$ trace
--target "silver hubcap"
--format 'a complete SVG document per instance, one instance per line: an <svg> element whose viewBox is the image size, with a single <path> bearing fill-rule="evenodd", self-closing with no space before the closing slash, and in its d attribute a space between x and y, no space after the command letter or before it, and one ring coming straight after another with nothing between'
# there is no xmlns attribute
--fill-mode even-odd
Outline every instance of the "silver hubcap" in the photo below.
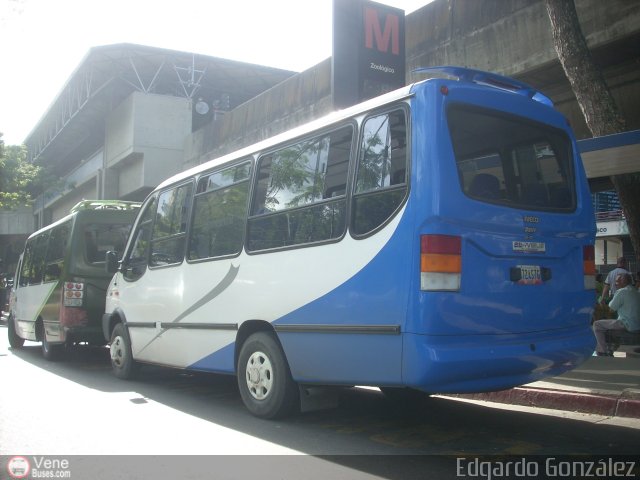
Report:
<svg viewBox="0 0 640 480"><path fill-rule="evenodd" d="M246 368L246 380L249 391L254 398L258 400L264 400L269 394L273 384L273 371L271 363L268 357L263 352L254 352L248 360Z"/></svg>
<svg viewBox="0 0 640 480"><path fill-rule="evenodd" d="M124 362L125 354L124 342L121 336L117 336L113 341L110 347L110 352L112 363L117 367L121 368Z"/></svg>

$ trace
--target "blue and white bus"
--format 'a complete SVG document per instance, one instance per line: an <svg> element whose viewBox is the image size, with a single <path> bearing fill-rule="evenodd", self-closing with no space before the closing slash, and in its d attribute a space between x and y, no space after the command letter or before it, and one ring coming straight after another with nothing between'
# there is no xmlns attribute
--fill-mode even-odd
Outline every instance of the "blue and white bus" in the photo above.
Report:
<svg viewBox="0 0 640 480"><path fill-rule="evenodd" d="M157 187L146 200L135 223L119 267L108 289L103 331L111 343L111 360L115 375L128 379L142 363L237 375L241 397L251 413L267 419L287 414L298 406L300 385L360 385L380 387L385 392L421 391L431 393L493 391L527 383L574 368L593 353L594 341L590 326L595 284L594 240L595 224L585 173L568 123L547 98L524 84L504 77L455 67L444 67L424 72L434 78L397 90L174 176Z"/></svg>

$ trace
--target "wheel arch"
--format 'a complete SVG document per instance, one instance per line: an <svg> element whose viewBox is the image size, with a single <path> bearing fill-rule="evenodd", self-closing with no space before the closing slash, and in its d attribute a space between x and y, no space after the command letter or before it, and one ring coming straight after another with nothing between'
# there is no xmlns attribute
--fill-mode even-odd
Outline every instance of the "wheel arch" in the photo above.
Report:
<svg viewBox="0 0 640 480"><path fill-rule="evenodd" d="M270 332L274 334L274 337L282 350L282 345L272 324L264 320L259 320L248 320L242 323L239 328L236 337L234 353L234 369L237 373L238 367L238 362L241 348L245 341L253 334L259 332Z"/></svg>
<svg viewBox="0 0 640 480"><path fill-rule="evenodd" d="M119 307L110 314L103 317L103 333L108 342L110 340L114 329L117 324L121 323L126 326L126 317L123 311Z"/></svg>

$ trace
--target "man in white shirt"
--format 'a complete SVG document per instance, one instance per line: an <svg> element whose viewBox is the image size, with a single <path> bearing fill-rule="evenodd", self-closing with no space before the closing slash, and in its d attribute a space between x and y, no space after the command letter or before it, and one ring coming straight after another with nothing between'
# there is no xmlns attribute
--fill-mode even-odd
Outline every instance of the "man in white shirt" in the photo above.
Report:
<svg viewBox="0 0 640 480"><path fill-rule="evenodd" d="M617 260L617 264L616 268L611 271L607 276L605 280L602 295L600 300L602 304L606 304L609 299L615 295L616 290L615 281L618 275L630 273L627 269L627 260L623 257L619 257Z"/></svg>
<svg viewBox="0 0 640 480"><path fill-rule="evenodd" d="M593 330L597 341L596 352L597 356L611 356L614 354L608 351L605 338L606 331L611 330L619 330L633 332L640 331L640 292L634 287L632 277L630 273L623 273L616 276L615 280L616 292L613 298L609 304L609 308L617 312L619 318L598 320L593 323Z"/></svg>

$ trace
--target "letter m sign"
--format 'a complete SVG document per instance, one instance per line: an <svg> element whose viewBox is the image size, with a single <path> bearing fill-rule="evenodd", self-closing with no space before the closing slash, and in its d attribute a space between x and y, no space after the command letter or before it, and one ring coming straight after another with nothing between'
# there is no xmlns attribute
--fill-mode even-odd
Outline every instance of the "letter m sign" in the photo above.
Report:
<svg viewBox="0 0 640 480"><path fill-rule="evenodd" d="M369 49L375 48L378 52L385 53L389 53L389 49L393 55L400 55L400 23L398 15L387 13L384 17L384 22L381 22L377 9L365 6L364 13L365 47Z"/></svg>

